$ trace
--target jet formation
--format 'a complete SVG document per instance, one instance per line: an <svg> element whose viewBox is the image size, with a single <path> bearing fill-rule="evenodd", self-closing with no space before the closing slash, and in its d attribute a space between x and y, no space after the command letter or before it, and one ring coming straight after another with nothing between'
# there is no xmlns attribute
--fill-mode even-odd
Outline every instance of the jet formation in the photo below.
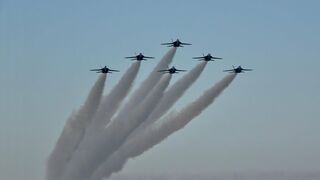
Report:
<svg viewBox="0 0 320 180"><path fill-rule="evenodd" d="M222 58L213 56L209 53L206 55L202 54L204 55L197 57L193 57L193 59L196 59L200 61L212 61L224 59ZM184 45L191 45L193 44L181 42L179 39L176 39L176 41L173 41L169 43L161 43L161 45L165 45L168 47L184 47ZM139 55L124 57L127 59L129 59L133 61L135 60L140 61L144 60L145 61L148 59L153 59L156 57L146 56L141 53L137 54ZM245 69L240 66L239 65L236 69L233 65L233 69L224 70L224 72L235 73L243 73L246 71L251 71L254 69ZM167 69L158 70L158 72L174 74L181 72L185 72L187 70L182 70L178 69L173 66L171 68ZM99 69L92 69L89 71L94 71L97 73L105 73L120 72L117 70L110 69L105 66L103 68Z"/></svg>

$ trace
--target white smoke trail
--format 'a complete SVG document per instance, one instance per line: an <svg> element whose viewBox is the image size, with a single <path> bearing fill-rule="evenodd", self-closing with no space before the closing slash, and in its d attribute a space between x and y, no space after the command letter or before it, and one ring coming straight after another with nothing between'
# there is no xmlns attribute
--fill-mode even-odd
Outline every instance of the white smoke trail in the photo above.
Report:
<svg viewBox="0 0 320 180"><path fill-rule="evenodd" d="M98 127L100 130L104 128L109 122L118 109L122 102L130 91L132 87L134 81L137 75L140 68L141 62L142 61L135 61L129 68L117 84L110 92L106 97L102 99L101 103L97 112L93 119L92 124L88 129L87 132L94 131L96 131Z"/></svg>
<svg viewBox="0 0 320 180"><path fill-rule="evenodd" d="M91 124L90 124L86 127L85 136L92 136L92 135L96 136L97 134L95 133L101 133L101 132L109 122L111 118L119 107L124 98L126 97L129 92L136 77L140 68L141 62L137 61L133 63L132 64L125 73L117 84L110 92L107 96L103 98L97 111L93 119Z"/></svg>
<svg viewBox="0 0 320 180"><path fill-rule="evenodd" d="M62 175L63 171L66 166L67 162L71 159L72 154L80 142L83 136L85 131L85 127L90 123L99 105L102 96L106 78L106 74L101 74L96 82L92 88L83 106L76 112L71 115L67 121L62 133L57 142L48 160L47 165L46 180L57 180Z"/></svg>
<svg viewBox="0 0 320 180"><path fill-rule="evenodd" d="M86 142L85 144L81 143L79 147L75 153L66 170L62 180L86 180L90 177L94 170L112 154L124 141L131 132L144 121L157 104L162 97L164 91L170 82L171 76L170 74L165 74L157 84L151 91L138 106L135 110L128 113L122 110L115 119L109 123L105 130L101 136L94 137L90 137L90 140L84 141L82 142Z"/></svg>
<svg viewBox="0 0 320 180"><path fill-rule="evenodd" d="M141 101L143 98L147 96L147 95L153 87L157 84L161 77L163 75L157 71L163 69L164 69L168 67L168 66L172 61L177 49L176 47L173 47L166 53L150 74L147 79L146 79L142 82L140 87L134 91L132 95L130 96L130 100L125 104L121 111L128 112L132 111Z"/></svg>
<svg viewBox="0 0 320 180"><path fill-rule="evenodd" d="M129 92L136 77L140 68L141 62L137 61L133 63L132 64L125 73L117 84L110 92L107 96L103 98L97 111L91 123L86 126L85 131L85 136L92 136L92 134L98 133L102 131L109 122L111 118L119 107L124 98L126 97Z"/></svg>
<svg viewBox="0 0 320 180"><path fill-rule="evenodd" d="M147 126L151 124L157 120L169 110L175 103L185 92L197 79L200 76L204 69L207 64L207 61L203 61L196 66L179 80L175 83L164 93L163 97L160 101L156 107L148 117L138 128L133 131L127 139L126 141L128 141L132 138L138 133L140 133L147 128Z"/></svg>
<svg viewBox="0 0 320 180"><path fill-rule="evenodd" d="M211 104L215 99L233 80L236 76L236 74L229 74L224 78L212 87L205 91L201 96L184 108L178 113L175 115L171 113L161 120L150 126L145 130L135 136L129 141L124 144L105 161L93 174L89 180L100 180L104 177L108 178L113 173L121 170L128 159L138 156L159 143L173 133L184 127L186 125L194 118L197 116Z"/></svg>
<svg viewBox="0 0 320 180"><path fill-rule="evenodd" d="M175 83L165 92L163 97L160 101L157 106L152 112L146 121L144 121L139 128L140 130L145 129L148 125L152 123L158 119L168 111L175 103L185 92L197 79L200 76L204 69L208 61L204 61L199 64L190 71L179 80ZM138 128L135 132L139 132Z"/></svg>

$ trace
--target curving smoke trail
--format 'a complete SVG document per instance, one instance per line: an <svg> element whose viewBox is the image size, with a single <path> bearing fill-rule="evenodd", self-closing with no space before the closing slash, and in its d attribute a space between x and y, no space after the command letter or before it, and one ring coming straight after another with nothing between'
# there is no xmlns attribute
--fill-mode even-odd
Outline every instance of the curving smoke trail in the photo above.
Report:
<svg viewBox="0 0 320 180"><path fill-rule="evenodd" d="M106 74L101 74L96 82L92 88L83 106L76 112L71 115L67 121L62 133L57 142L47 162L47 166L46 179L49 180L55 180L59 179L63 172L67 164L71 158L72 154L76 149L84 135L86 126L90 123L99 105L102 96L106 78Z"/></svg>
<svg viewBox="0 0 320 180"><path fill-rule="evenodd" d="M106 97L102 99L101 103L97 112L92 122L92 126L91 124L87 131L87 132L94 131L98 129L103 130L105 126L109 123L111 119L116 112L123 101L130 91L132 87L134 81L137 75L140 68L141 62L142 61L136 61L131 65L125 73L117 84L110 92Z"/></svg>
<svg viewBox="0 0 320 180"><path fill-rule="evenodd" d="M163 97L160 101L156 107L144 122L136 129L133 132L127 139L127 141L129 140L142 131L143 131L151 124L156 121L170 109L176 102L186 91L198 78L200 76L207 64L207 61L203 61L196 66L175 83L164 93Z"/></svg>
<svg viewBox="0 0 320 180"><path fill-rule="evenodd" d="M160 101L157 106L152 112L148 118L139 128L140 130L144 129L149 125L154 122L167 112L186 91L198 78L200 76L204 69L207 64L207 61L205 61L200 63L196 66L179 80L175 83L165 92L163 97ZM139 130L136 131L139 132Z"/></svg>
<svg viewBox="0 0 320 180"><path fill-rule="evenodd" d="M169 84L171 78L171 74L165 74L157 84L152 89L144 99L135 109L130 112L121 111L109 124L103 132L102 135L91 137L87 140L80 144L71 161L70 161L62 178L62 180L87 180L91 175L96 168L103 162L114 152L117 150L131 132L144 121L157 104L162 97L164 91Z"/></svg>
<svg viewBox="0 0 320 180"><path fill-rule="evenodd" d="M223 91L233 80L236 76L236 74L229 74L212 87L205 91L201 96L184 108L178 113L174 115L170 113L160 121L158 121L150 126L144 131L138 134L133 138L129 141L122 145L120 149L112 154L93 174L89 180L100 180L104 177L108 178L113 173L121 170L128 159L135 157L140 155L149 149L161 142L170 135L175 132L181 129L197 116L211 104L214 102L215 98L219 96Z"/></svg>
<svg viewBox="0 0 320 180"><path fill-rule="evenodd" d="M149 91L157 84L160 79L162 75L162 74L157 71L163 69L164 69L168 67L168 66L172 61L177 49L178 48L174 47L167 52L149 75L148 78L143 81L138 89L136 89L130 97L129 101L125 104L121 111L128 112L132 111L141 101L144 97L148 95Z"/></svg>

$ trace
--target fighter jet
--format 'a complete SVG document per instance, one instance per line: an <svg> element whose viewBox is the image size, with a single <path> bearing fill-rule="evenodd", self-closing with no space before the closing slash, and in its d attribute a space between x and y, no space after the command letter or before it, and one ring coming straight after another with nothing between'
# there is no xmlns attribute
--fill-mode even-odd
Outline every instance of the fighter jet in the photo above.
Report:
<svg viewBox="0 0 320 180"><path fill-rule="evenodd" d="M181 42L178 38L176 41L171 40L173 41L170 43L163 43L160 45L167 45L167 47L185 47L182 45L192 45L189 43L185 43Z"/></svg>
<svg viewBox="0 0 320 180"><path fill-rule="evenodd" d="M119 70L114 70L110 69L105 66L103 68L99 69L92 69L89 71L96 71L96 73L102 73L107 74L105 73L119 72Z"/></svg>
<svg viewBox="0 0 320 180"><path fill-rule="evenodd" d="M151 57L145 56L141 53L139 53L139 54L135 56L126 57L124 57L128 59L140 61L148 59L154 59L154 57Z"/></svg>
<svg viewBox="0 0 320 180"><path fill-rule="evenodd" d="M158 72L161 72L173 74L180 72L184 72L187 70L182 70L176 69L173 65L171 68L163 70L159 70Z"/></svg>
<svg viewBox="0 0 320 180"><path fill-rule="evenodd" d="M244 73L246 71L252 71L252 69L244 69L240 66L239 65L236 69L233 65L233 69L225 70L224 71L224 72L237 73Z"/></svg>
<svg viewBox="0 0 320 180"><path fill-rule="evenodd" d="M198 59L200 61L214 61L216 59L223 59L221 58L212 56L209 52L207 55L202 54L204 55L200 57L193 57L193 59Z"/></svg>

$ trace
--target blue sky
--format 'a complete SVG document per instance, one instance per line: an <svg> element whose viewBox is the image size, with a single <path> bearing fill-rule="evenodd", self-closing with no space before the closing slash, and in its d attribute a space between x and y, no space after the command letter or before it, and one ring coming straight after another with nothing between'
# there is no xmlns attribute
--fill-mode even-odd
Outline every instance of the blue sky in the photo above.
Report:
<svg viewBox="0 0 320 180"><path fill-rule="evenodd" d="M171 1L167 0L159 1L64 1L60 0L49 2L37 0L24 1L20 0L1 0L0 5L0 169L0 179L43 179L45 161L60 133L67 118L71 112L81 105L97 76L87 70L105 65L124 71L131 65L124 57L140 52L158 58L143 63L136 85L140 83L169 48L159 45L174 38L179 38L194 45L178 49L173 65L183 69L190 69L197 64L191 57L210 52L225 59L208 64L205 71L196 83L176 105L176 109L181 108L225 75L222 70L237 65L255 69L253 72L239 75L231 85L206 112L192 122L185 128L142 156L129 162L123 172L180 172L269 171L319 171L320 159L317 155L320 150L319 136L320 78L319 66L320 18L319 1L272 1ZM106 93L120 79L121 73L107 77ZM174 76L173 82L183 75Z"/></svg>

